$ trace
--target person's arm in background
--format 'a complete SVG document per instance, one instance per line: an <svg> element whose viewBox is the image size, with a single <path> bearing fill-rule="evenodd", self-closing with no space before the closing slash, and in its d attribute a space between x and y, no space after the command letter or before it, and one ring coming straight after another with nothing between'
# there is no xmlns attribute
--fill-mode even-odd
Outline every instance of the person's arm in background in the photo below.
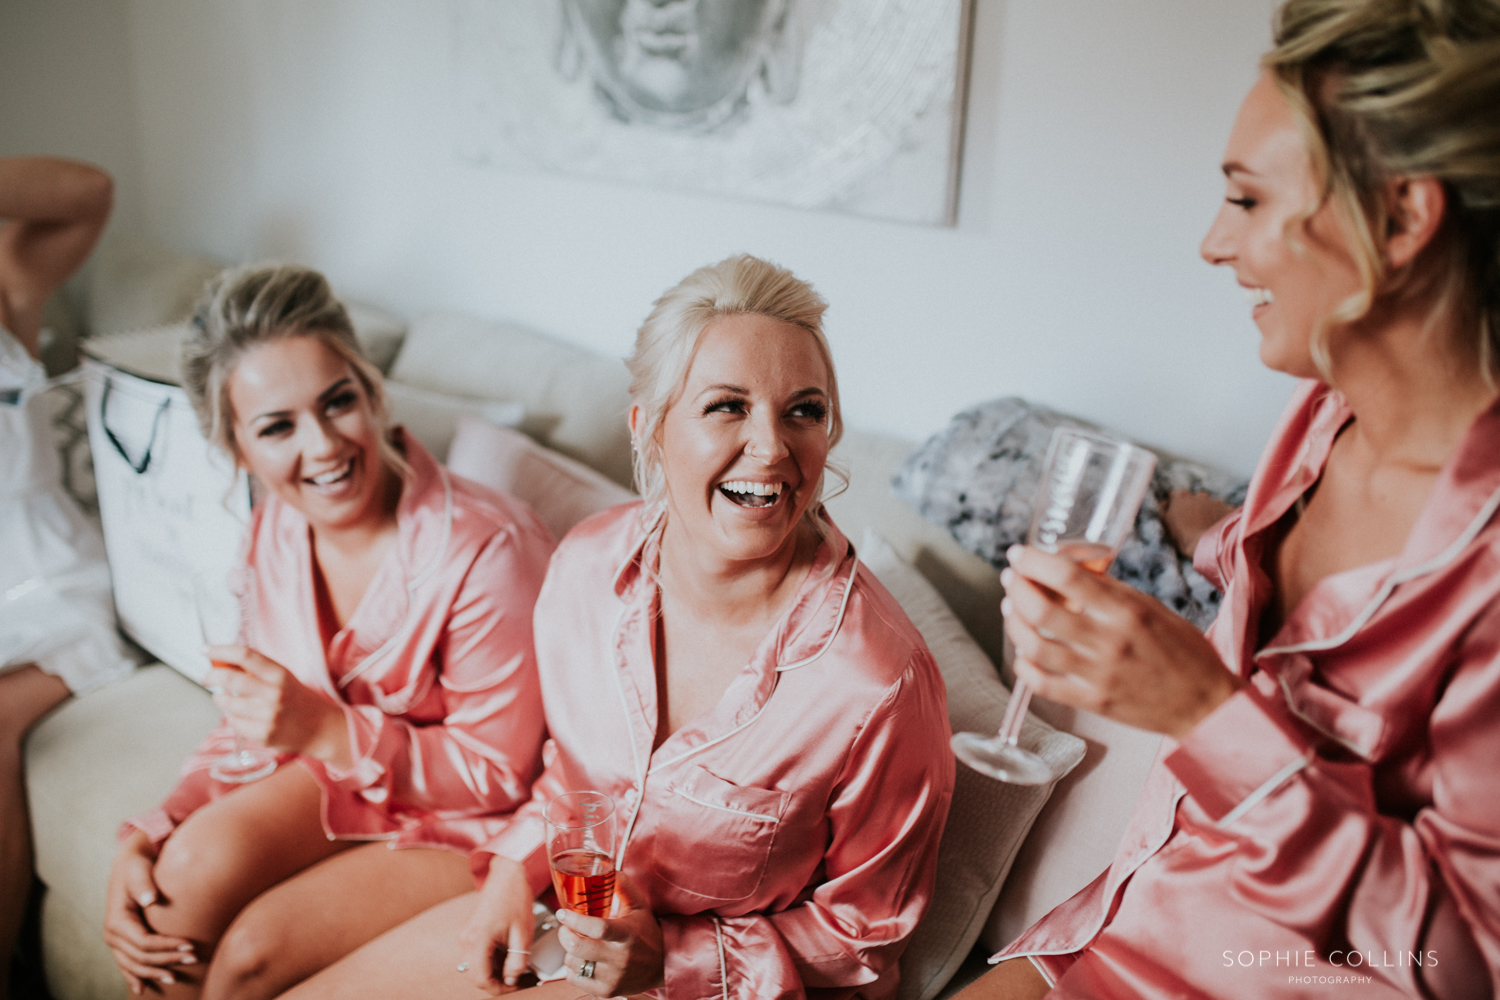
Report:
<svg viewBox="0 0 1500 1000"><path fill-rule="evenodd" d="M1198 543L1202 536L1237 508L1209 494L1184 490L1173 490L1160 514L1172 542L1182 556L1193 560Z"/></svg>
<svg viewBox="0 0 1500 1000"><path fill-rule="evenodd" d="M105 171L82 163L50 157L0 158L0 324L10 331L34 357L39 355L42 311L49 296L81 266L106 226L113 203L113 181Z"/></svg>

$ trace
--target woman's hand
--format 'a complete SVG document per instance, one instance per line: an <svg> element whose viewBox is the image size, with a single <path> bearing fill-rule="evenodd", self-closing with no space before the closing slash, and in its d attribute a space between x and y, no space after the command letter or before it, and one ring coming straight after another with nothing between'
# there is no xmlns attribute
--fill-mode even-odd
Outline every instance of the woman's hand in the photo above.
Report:
<svg viewBox="0 0 1500 1000"><path fill-rule="evenodd" d="M247 646L209 646L208 655L217 665L206 680L207 686L217 691L214 700L233 728L243 737L273 749L308 755L345 770L353 765L353 757L344 712L321 693L306 686L282 666Z"/></svg>
<svg viewBox="0 0 1500 1000"><path fill-rule="evenodd" d="M159 899L153 875L156 850L144 833L137 830L120 846L113 863L107 888L104 939L133 994L142 994L145 981L169 985L175 982L169 967L197 964L192 943L186 939L155 934L145 920L144 909Z"/></svg>
<svg viewBox="0 0 1500 1000"><path fill-rule="evenodd" d="M520 976L526 972L534 930L533 897L523 868L511 859L494 855L473 914L458 938L466 974L474 986L493 994L499 994L507 987L514 988ZM503 948L505 955L502 968L494 968L495 955Z"/></svg>
<svg viewBox="0 0 1500 1000"><path fill-rule="evenodd" d="M566 950L565 965L569 972L568 982L594 996L607 997L637 994L664 985L664 949L661 929L646 900L625 872L617 874L617 896L624 904L624 911L612 919L590 917L567 910L558 910L557 916L560 923L559 940ZM592 976L586 979L579 975L583 963L593 961Z"/></svg>
<svg viewBox="0 0 1500 1000"><path fill-rule="evenodd" d="M1197 629L1156 600L1114 580L1093 575L1065 558L1025 546L1014 546L1006 553L1012 567L1001 575L1007 594L1002 606L1006 629L1017 651L1016 672L1040 696L1181 740L1204 717L1235 693L1244 682L1226 669L1213 647Z"/></svg>

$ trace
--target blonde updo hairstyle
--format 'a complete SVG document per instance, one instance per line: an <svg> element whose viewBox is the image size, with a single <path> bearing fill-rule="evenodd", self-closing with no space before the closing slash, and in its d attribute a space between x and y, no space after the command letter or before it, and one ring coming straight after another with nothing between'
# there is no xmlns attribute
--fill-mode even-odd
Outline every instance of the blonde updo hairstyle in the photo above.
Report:
<svg viewBox="0 0 1500 1000"><path fill-rule="evenodd" d="M840 441L843 430L839 394L831 352L821 325L827 303L808 283L797 278L789 270L744 253L694 271L659 298L638 331L634 352L625 362L632 376L630 393L641 414L634 436L634 476L637 489L645 501L643 516L648 522L656 520L666 507L666 482L662 466L661 433L665 414L680 397L704 330L718 317L739 314L759 314L799 327L809 333L828 372L828 433L830 450ZM827 524L822 515L823 481L821 474L804 518L822 537L827 535ZM846 484L848 478L831 462L824 470Z"/></svg>
<svg viewBox="0 0 1500 1000"><path fill-rule="evenodd" d="M385 466L405 479L410 473L409 465L390 441L387 402L380 373L366 358L344 307L320 272L296 265L254 265L225 270L205 287L190 322L191 332L183 346L182 361L183 382L206 438L243 465L242 455L233 434L234 416L227 383L239 360L250 350L267 343L298 336L315 337L347 363L369 399L377 425L379 457Z"/></svg>
<svg viewBox="0 0 1500 1000"><path fill-rule="evenodd" d="M1330 329L1365 316L1379 297L1432 296L1437 306L1432 318L1477 333L1476 343L1461 346L1475 353L1486 380L1492 385L1500 362L1500 0L1286 0L1277 13L1274 26L1275 48L1262 59L1296 114L1323 190L1320 203L1329 202L1352 240L1364 287L1328 315L1313 337L1313 357L1326 378L1330 371ZM1386 235L1392 222L1385 192L1392 178L1436 178L1443 186L1447 202L1444 223L1434 241L1406 267L1392 270L1385 258Z"/></svg>

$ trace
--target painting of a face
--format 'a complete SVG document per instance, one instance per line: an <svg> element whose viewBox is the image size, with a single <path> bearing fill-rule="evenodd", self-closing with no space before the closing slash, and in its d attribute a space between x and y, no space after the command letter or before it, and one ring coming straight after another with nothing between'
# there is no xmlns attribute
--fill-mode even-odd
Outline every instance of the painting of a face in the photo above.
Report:
<svg viewBox="0 0 1500 1000"><path fill-rule="evenodd" d="M783 20L787 0L565 0L568 25L600 90L615 106L621 117L667 125L694 125L719 116L714 109L730 109L743 98Z"/></svg>
<svg viewBox="0 0 1500 1000"><path fill-rule="evenodd" d="M452 0L458 155L469 163L503 170L544 171L927 224L951 224L954 218L970 16L975 0Z"/></svg>

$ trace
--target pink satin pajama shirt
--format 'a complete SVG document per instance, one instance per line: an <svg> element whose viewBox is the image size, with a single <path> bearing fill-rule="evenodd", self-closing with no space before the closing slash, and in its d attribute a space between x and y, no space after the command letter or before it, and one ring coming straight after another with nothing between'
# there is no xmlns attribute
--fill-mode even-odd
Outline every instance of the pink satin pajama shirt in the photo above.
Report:
<svg viewBox="0 0 1500 1000"><path fill-rule="evenodd" d="M1301 384L1260 462L1244 507L1199 543L1197 565L1227 589L1222 609L1209 635L1225 664L1250 683L1196 726L1181 745L1166 740L1111 868L996 957L1028 955L1056 981L1056 997L1492 997L1500 984L1500 601L1500 403L1476 420L1442 471L1400 553L1392 559L1330 575L1310 591L1267 645L1256 647L1261 614L1274 596L1264 563L1284 514L1318 481L1338 432L1352 416L1344 397L1315 382Z"/></svg>
<svg viewBox="0 0 1500 1000"><path fill-rule="evenodd" d="M493 835L527 795L540 766L544 725L532 638L532 610L554 545L550 534L527 505L447 472L411 435L404 435L405 456L416 476L405 483L397 511L398 537L348 623L325 644L317 594L310 528L301 513L271 494L256 507L247 544L246 642L344 709L355 761L347 771L305 756L282 754L282 767L294 760L309 770L323 789L323 829L332 838L393 840L392 846L444 847L466 853ZM233 733L225 724L208 736L185 765L182 779L159 809L126 822L160 842L194 810L237 787L214 781L207 772L213 761L233 748Z"/></svg>
<svg viewBox="0 0 1500 1000"><path fill-rule="evenodd" d="M546 770L510 827L474 856L476 875L488 872L490 851L524 864L534 893L550 886L540 815L546 800L564 791L595 789L613 797L617 810L617 857L648 898L662 928L666 954L664 997L890 997L897 985L897 959L932 897L938 845L950 801L954 769L943 683L929 651L897 603L857 560L848 542L834 529L792 605L713 709L657 743L658 709L655 652L659 531L644 531L639 503L613 508L579 525L559 547L536 609L537 648L551 744Z"/></svg>

